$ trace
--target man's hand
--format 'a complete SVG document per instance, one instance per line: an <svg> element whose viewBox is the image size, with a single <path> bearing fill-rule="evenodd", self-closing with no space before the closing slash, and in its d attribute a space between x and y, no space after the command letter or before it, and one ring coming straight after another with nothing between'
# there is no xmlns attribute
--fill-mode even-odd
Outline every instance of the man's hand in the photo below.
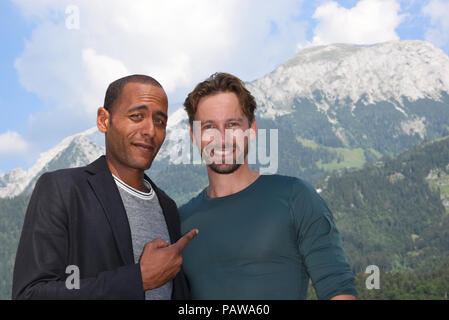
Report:
<svg viewBox="0 0 449 320"><path fill-rule="evenodd" d="M159 238L146 244L140 259L140 266L144 290L154 289L161 286L170 280L173 279L180 270L183 260L182 255L182 251L198 233L198 229L193 229L187 233L175 243L171 245L165 241Z"/></svg>
<svg viewBox="0 0 449 320"><path fill-rule="evenodd" d="M356 300L357 298L355 296L346 294L342 294L344 295L339 295L335 296L329 300Z"/></svg>

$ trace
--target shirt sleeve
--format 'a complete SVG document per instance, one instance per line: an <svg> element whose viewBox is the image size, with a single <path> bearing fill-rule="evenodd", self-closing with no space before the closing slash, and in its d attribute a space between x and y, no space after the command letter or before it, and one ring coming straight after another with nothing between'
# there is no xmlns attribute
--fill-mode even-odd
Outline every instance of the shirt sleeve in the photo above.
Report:
<svg viewBox="0 0 449 320"><path fill-rule="evenodd" d="M354 277L342 247L339 233L337 229L331 212L324 201L314 189L313 187L306 183L303 183L294 187L292 206L293 215L295 222L298 248L309 276L315 289L318 299L328 300L335 296L343 294L349 294L357 296L357 292L354 283Z"/></svg>

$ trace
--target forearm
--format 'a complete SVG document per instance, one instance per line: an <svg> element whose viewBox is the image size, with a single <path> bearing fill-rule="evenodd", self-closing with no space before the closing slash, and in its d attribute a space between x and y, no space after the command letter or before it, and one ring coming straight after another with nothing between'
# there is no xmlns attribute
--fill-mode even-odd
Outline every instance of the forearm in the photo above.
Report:
<svg viewBox="0 0 449 320"><path fill-rule="evenodd" d="M13 299L43 299L47 300L66 299L70 299L74 300L79 299L83 300L94 299L117 299L140 300L144 298L144 294L140 269L138 264L120 267L111 271L100 272L97 277L80 279L80 285L79 289L68 289L66 285L66 281L57 279L48 281L45 277L39 278L31 278L26 281L29 285L24 286L23 289L13 292Z"/></svg>

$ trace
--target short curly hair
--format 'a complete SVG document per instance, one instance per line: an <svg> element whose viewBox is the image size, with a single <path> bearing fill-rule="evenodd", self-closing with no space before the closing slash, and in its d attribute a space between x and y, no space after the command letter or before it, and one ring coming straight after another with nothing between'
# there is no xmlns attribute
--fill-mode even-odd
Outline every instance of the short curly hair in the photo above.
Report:
<svg viewBox="0 0 449 320"><path fill-rule="evenodd" d="M189 93L184 103L184 106L189 118L190 125L192 126L199 102L202 98L222 92L234 92L237 96L243 111L249 122L251 124L255 118L255 111L257 106L254 98L251 94L245 87L243 81L234 75L227 73L219 72L213 74L208 78L196 86L193 91Z"/></svg>

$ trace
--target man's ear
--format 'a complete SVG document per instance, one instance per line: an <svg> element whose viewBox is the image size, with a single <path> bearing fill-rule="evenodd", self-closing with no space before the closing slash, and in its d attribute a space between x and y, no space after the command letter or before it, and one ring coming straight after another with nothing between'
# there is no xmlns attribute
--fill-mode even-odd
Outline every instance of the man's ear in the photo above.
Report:
<svg viewBox="0 0 449 320"><path fill-rule="evenodd" d="M250 129L250 141L252 141L256 138L257 134L258 127L257 126L256 119L254 118L251 124Z"/></svg>
<svg viewBox="0 0 449 320"><path fill-rule="evenodd" d="M190 137L192 142L195 147L196 145L199 149L201 145L201 123L200 121L196 121L194 120L192 124L190 126ZM196 143L200 142L199 143L199 144Z"/></svg>
<svg viewBox="0 0 449 320"><path fill-rule="evenodd" d="M193 129L191 125L190 128L190 132L189 130L190 134L190 138L193 144L195 145L195 140L193 132Z"/></svg>
<svg viewBox="0 0 449 320"><path fill-rule="evenodd" d="M109 127L110 121L110 115L109 111L102 107L99 107L97 111L97 126L100 132L105 133L107 132Z"/></svg>

